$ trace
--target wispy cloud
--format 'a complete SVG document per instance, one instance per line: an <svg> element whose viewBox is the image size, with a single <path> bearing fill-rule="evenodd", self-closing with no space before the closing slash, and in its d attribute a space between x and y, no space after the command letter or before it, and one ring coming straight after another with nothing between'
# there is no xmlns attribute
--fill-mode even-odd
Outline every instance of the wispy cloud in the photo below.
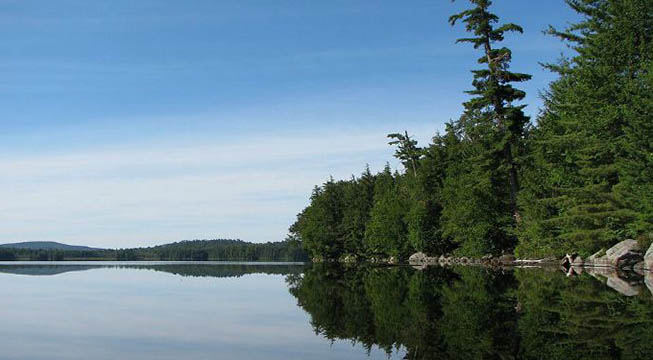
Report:
<svg viewBox="0 0 653 360"><path fill-rule="evenodd" d="M295 215L306 203L312 187L324 181L331 175L337 178L344 178L361 171L367 162L377 169L392 157L383 132L358 131L344 134L337 132L323 132L297 137L285 136L247 137L231 143L146 146L131 145L127 148L109 150L91 147L86 152L54 155L36 154L0 159L0 170L4 175L0 181L0 217L4 220L0 231L0 241L56 240L100 246L127 246L146 245L189 238L236 237L254 241L268 241L281 240Z"/></svg>

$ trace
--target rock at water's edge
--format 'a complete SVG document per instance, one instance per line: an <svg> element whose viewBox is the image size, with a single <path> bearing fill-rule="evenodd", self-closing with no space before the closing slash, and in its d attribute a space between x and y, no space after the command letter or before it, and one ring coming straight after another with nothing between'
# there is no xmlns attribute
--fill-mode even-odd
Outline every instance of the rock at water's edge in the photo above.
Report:
<svg viewBox="0 0 653 360"><path fill-rule="evenodd" d="M356 263L358 260L357 256L352 254L349 254L342 257L341 256L340 262L347 263Z"/></svg>
<svg viewBox="0 0 653 360"><path fill-rule="evenodd" d="M630 239L620 242L608 250L606 252L606 257L609 261L611 265L618 267L622 267L631 266L642 260L641 250L639 245L637 241Z"/></svg>
<svg viewBox="0 0 653 360"><path fill-rule="evenodd" d="M609 276L606 285L610 287L616 291L626 296L635 296L639 294L641 289L640 286L630 284L626 281L616 276Z"/></svg>
<svg viewBox="0 0 653 360"><path fill-rule="evenodd" d="M421 252L418 252L411 255L408 260L409 264L421 264L425 262L426 262L427 258L426 254L425 254Z"/></svg>
<svg viewBox="0 0 653 360"><path fill-rule="evenodd" d="M613 266L610 261L605 255L606 251L602 248L601 250L590 256L585 262L585 266L592 267L613 267Z"/></svg>
<svg viewBox="0 0 653 360"><path fill-rule="evenodd" d="M603 267L599 268L593 267L588 267L590 268L586 268L588 274L589 274L595 278L605 283L606 279L614 273L616 277L616 270L612 268Z"/></svg>
<svg viewBox="0 0 653 360"><path fill-rule="evenodd" d="M579 268L583 266L584 265L584 261L583 260L580 256L576 256L571 263L571 266L574 267L579 267Z"/></svg>
<svg viewBox="0 0 653 360"><path fill-rule="evenodd" d="M633 268L634 272L641 276L644 276L647 271L648 273L648 271L644 262L643 261L634 265Z"/></svg>

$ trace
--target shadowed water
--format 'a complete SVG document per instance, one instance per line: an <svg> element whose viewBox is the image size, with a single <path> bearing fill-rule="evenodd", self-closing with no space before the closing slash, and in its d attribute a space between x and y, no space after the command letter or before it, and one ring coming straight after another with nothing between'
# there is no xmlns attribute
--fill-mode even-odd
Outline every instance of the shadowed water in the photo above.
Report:
<svg viewBox="0 0 653 360"><path fill-rule="evenodd" d="M355 268L321 265L225 263L113 263L34 264L0 264L0 283L6 294L0 300L3 325L0 329L1 359L387 359L643 359L653 354L653 300L650 292L642 285L633 296L625 296L611 288L605 280L585 274L569 278L562 273L538 269L492 270L481 268L429 268L420 271L407 267L384 268L360 266Z"/></svg>

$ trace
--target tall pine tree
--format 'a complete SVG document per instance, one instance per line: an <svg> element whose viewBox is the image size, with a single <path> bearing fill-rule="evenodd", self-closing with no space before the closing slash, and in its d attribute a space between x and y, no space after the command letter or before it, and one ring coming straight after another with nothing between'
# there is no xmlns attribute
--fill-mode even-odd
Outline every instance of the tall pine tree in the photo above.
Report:
<svg viewBox="0 0 653 360"><path fill-rule="evenodd" d="M474 96L464 104L465 112L457 124L461 139L459 146L462 161L455 164L448 175L443 213L445 233L452 237L454 241L462 245L460 252L469 255L481 255L487 252L499 252L511 248L514 244L513 227L520 217L516 201L519 188L519 163L524 151L524 139L530 119L522 113L525 106L514 104L524 98L525 93L513 87L512 83L530 80L530 75L508 71L513 54L508 48L497 46L508 32L523 32L522 28L514 23L498 25L498 17L489 11L492 2L488 0L470 0L474 7L451 16L449 21L453 26L459 21L465 23L467 32L473 33L472 37L460 39L456 41L470 43L477 49L483 50L478 62L486 67L474 71L473 90L466 92Z"/></svg>
<svg viewBox="0 0 653 360"><path fill-rule="evenodd" d="M512 23L497 25L499 17L488 10L492 3L490 0L469 0L475 7L451 16L449 20L453 26L459 19L466 24L467 31L473 33L474 37L457 39L457 42L471 43L475 49L482 48L483 56L477 60L481 64L486 64L486 68L473 71L474 77L473 84L475 89L467 92L475 97L464 104L471 126L481 125L492 137L488 155L502 159L499 170L507 174L509 184L510 204L514 215L518 220L519 216L515 199L519 190L518 169L518 158L522 156L525 131L530 119L521 111L527 105L515 105L514 102L522 100L525 96L524 92L513 87L510 83L527 81L532 77L527 74L510 72L509 67L513 53L506 47L496 48L496 43L504 40L505 32L524 32L521 27Z"/></svg>
<svg viewBox="0 0 653 360"><path fill-rule="evenodd" d="M579 251L586 255L629 237L638 237L650 243L653 214L652 168L653 164L651 116L653 107L653 84L651 76L653 53L653 3L649 0L567 0L568 6L583 16L583 20L562 31L551 28L549 33L567 42L577 54L547 67L561 75L545 95L545 106L530 144L531 154L520 203L523 207L524 220L520 227L519 255L528 256L559 255L571 251Z"/></svg>

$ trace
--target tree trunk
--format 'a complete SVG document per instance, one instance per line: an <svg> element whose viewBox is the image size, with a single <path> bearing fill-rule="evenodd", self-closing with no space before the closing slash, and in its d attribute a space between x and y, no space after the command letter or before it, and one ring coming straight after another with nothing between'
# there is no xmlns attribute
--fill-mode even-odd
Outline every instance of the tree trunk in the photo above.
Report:
<svg viewBox="0 0 653 360"><path fill-rule="evenodd" d="M510 142L504 150L504 157L509 169L510 199L511 208L515 222L519 223L521 218L517 206L517 193L519 188L516 165L512 155L511 145ZM488 63L488 67L491 74L491 81L495 83L495 85L499 85L498 77L496 73L496 69L493 64L494 60L491 56L492 49L490 42L490 35L487 31L484 47ZM494 109L497 122L497 126L502 133L506 132L503 125L503 105L500 99L495 96L493 100L494 104Z"/></svg>

